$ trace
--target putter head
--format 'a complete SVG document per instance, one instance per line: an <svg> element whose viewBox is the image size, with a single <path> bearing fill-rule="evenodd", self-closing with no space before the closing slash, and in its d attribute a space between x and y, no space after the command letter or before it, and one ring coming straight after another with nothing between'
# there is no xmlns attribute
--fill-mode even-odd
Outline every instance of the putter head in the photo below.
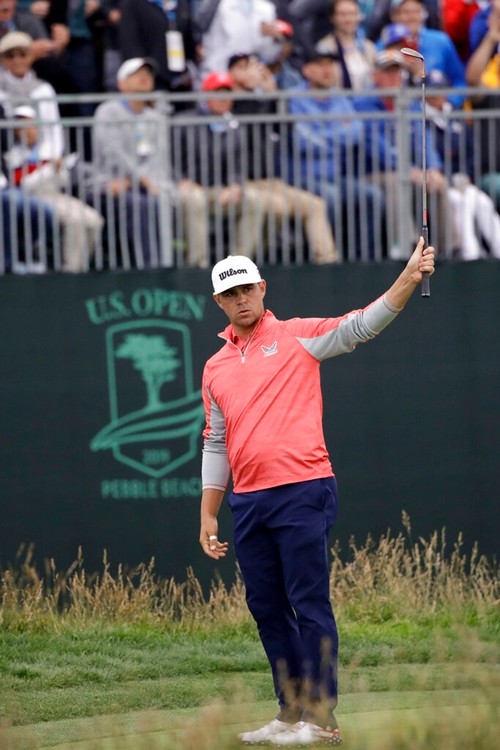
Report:
<svg viewBox="0 0 500 750"><path fill-rule="evenodd" d="M423 55L419 52L418 51L408 47L400 48L400 52L405 55L409 55L410 56L415 57L424 61Z"/></svg>
<svg viewBox="0 0 500 750"><path fill-rule="evenodd" d="M425 60L422 54L416 50L408 47L400 48L400 52L404 55L410 56L418 59L422 62L423 68L423 76L425 76L426 70Z"/></svg>

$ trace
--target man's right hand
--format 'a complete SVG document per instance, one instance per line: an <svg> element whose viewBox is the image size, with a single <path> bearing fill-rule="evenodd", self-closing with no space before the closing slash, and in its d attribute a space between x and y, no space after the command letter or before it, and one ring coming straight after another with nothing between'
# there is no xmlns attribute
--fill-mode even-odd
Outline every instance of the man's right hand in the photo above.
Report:
<svg viewBox="0 0 500 750"><path fill-rule="evenodd" d="M205 554L210 557L216 560L225 557L228 549L228 542L219 542L217 533L218 531L218 524L216 519L212 518L202 522L200 533L200 544Z"/></svg>

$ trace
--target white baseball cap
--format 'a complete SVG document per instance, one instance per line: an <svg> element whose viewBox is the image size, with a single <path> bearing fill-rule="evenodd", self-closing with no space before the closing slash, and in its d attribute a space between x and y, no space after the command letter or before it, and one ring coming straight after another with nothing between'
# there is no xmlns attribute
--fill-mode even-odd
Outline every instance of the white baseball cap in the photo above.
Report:
<svg viewBox="0 0 500 750"><path fill-rule="evenodd" d="M157 73L158 69L158 65L154 59L150 58L134 57L136 58L131 58L122 63L117 72L117 81L121 82L141 69L142 67L147 66L151 69L153 75Z"/></svg>
<svg viewBox="0 0 500 750"><path fill-rule="evenodd" d="M214 291L214 295L219 294L238 285L259 283L262 279L258 267L248 257L239 255L237 256L229 256L217 263L213 268L211 277Z"/></svg>
<svg viewBox="0 0 500 750"><path fill-rule="evenodd" d="M16 118L32 119L36 119L37 115L35 110L33 107L26 105L16 107L13 111L13 116Z"/></svg>
<svg viewBox="0 0 500 750"><path fill-rule="evenodd" d="M18 31L12 31L7 33L1 38L0 45L0 54L2 54L13 49L30 49L33 42L33 38L24 32Z"/></svg>

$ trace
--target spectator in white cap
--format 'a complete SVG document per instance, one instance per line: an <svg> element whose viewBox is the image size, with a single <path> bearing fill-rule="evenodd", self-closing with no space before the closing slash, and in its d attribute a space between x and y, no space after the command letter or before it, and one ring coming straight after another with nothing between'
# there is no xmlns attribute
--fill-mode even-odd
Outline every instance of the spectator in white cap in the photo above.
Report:
<svg viewBox="0 0 500 750"><path fill-rule="evenodd" d="M64 147L63 133L55 91L51 84L38 78L32 67L33 63L33 40L28 34L18 31L13 31L4 35L0 40L0 99L4 107L7 117L12 115L12 108L11 100L20 103L24 100L35 108L40 123L39 148L42 159L57 159L62 156Z"/></svg>
<svg viewBox="0 0 500 750"><path fill-rule="evenodd" d="M119 30L120 51L124 60L148 56L155 60L158 67L156 84L158 89L174 91L190 91L192 87L192 71L194 67L196 55L192 16L194 3L189 0L171 0L167 2L162 0L121 0Z"/></svg>
<svg viewBox="0 0 500 750"><path fill-rule="evenodd" d="M153 58L135 57L124 61L117 71L117 87L123 97L104 102L97 107L94 117L93 179L89 191L88 200L107 214L108 221L114 221L118 215L125 217L127 230L119 239L125 267L129 261L138 268L165 264L166 250L161 241L160 212L169 213L174 199L172 184L166 177L171 172L164 117L152 107L146 96L153 91L158 67ZM179 186L175 198L185 210L186 252L180 263L192 266L207 265L207 244L208 230L204 204L190 191Z"/></svg>
<svg viewBox="0 0 500 750"><path fill-rule="evenodd" d="M93 140L93 166L92 183L89 187L89 200L106 214L108 223L117 220L118 213L126 218L127 231L121 242L122 258L125 268L130 263L136 267L159 266L161 256L159 226L159 197L166 197L167 185L165 181L166 146L163 134L165 125L159 112L152 108L146 96L153 91L157 66L153 59L138 57L125 60L117 70L117 87L123 97L105 101L97 107L94 115Z"/></svg>
<svg viewBox="0 0 500 750"><path fill-rule="evenodd" d="M26 33L33 39L32 54L37 73L43 80L48 80L56 87L53 77L58 77L59 57L64 50L69 40L69 32L63 21L63 17L61 13L64 3L48 2L32 3L28 12L25 7L25 2L22 6L15 0L2 0L0 7L0 37L10 32L17 31ZM38 4L37 13L30 11Z"/></svg>
<svg viewBox="0 0 500 750"><path fill-rule="evenodd" d="M21 188L52 207L55 215L62 228L63 237L62 258L62 270L66 272L79 272L88 270L98 237L104 223L103 218L91 207L71 195L68 170L70 157L74 161L73 156L62 159L45 159L40 156L38 127L36 121L37 115L32 107L25 105L14 108L13 115L20 123L14 130L15 143L4 156L12 186Z"/></svg>

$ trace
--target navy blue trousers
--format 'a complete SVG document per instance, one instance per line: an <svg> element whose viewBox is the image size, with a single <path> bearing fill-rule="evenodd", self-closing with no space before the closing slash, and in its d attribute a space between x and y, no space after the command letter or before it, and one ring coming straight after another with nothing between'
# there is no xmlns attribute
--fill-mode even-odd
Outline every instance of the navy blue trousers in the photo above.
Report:
<svg viewBox="0 0 500 750"><path fill-rule="evenodd" d="M338 634L329 594L328 533L337 516L337 487L335 478L330 477L246 493L231 493L229 502L233 515L235 549L245 587L248 607L257 624L260 637L271 667L276 695L283 711L290 705L290 686L295 685L305 710L309 701L325 701L332 710L337 703L337 670Z"/></svg>

